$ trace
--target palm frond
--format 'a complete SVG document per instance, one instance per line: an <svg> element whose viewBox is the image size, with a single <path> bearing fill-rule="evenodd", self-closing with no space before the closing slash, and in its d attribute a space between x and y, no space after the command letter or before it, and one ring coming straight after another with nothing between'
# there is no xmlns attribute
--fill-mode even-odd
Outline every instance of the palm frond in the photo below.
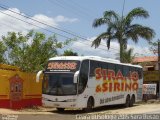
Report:
<svg viewBox="0 0 160 120"><path fill-rule="evenodd" d="M104 14L104 18L109 18L107 19L116 21L119 19L119 15L114 11L110 10L111 11L105 11Z"/></svg>
<svg viewBox="0 0 160 120"><path fill-rule="evenodd" d="M103 16L104 17L95 19L92 25L93 27L97 27L105 24L109 24L108 25L115 21L118 21L119 17L119 15L113 11L105 11Z"/></svg>
<svg viewBox="0 0 160 120"><path fill-rule="evenodd" d="M94 20L92 26L95 27L95 28L104 24L106 24L106 20L103 18L98 18Z"/></svg>
<svg viewBox="0 0 160 120"><path fill-rule="evenodd" d="M154 30L148 27L137 24L135 24L129 27L127 33L126 31L126 35L129 39L130 37L136 44L138 42L138 38L140 37L146 39L148 41L150 41L155 35L155 34Z"/></svg>
<svg viewBox="0 0 160 120"><path fill-rule="evenodd" d="M107 39L109 35L108 32L105 32L101 34L94 40L93 41L91 47L95 46L95 48L99 47L100 44L102 39Z"/></svg>
<svg viewBox="0 0 160 120"><path fill-rule="evenodd" d="M135 18L140 18L138 17L143 18L148 18L149 17L149 13L147 11L140 7L136 8L129 12L125 18L125 23L128 24L126 25L131 24L132 20Z"/></svg>
<svg viewBox="0 0 160 120"><path fill-rule="evenodd" d="M122 55L122 62L125 63L131 63L134 58L133 52L133 48L128 49L130 50L123 50Z"/></svg>

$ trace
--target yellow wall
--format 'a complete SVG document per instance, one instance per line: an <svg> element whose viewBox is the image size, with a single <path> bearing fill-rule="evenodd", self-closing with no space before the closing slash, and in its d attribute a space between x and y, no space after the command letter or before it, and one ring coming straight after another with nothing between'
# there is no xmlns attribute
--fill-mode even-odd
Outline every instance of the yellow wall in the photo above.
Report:
<svg viewBox="0 0 160 120"><path fill-rule="evenodd" d="M32 98L37 98L42 97L38 95L41 95L42 87L42 82L36 83L36 73L28 73L19 71L19 68L13 66L5 65L0 64L0 96L1 94L0 99L8 99L10 98L10 84L9 79L17 74L18 74L18 75L23 81L23 99ZM3 95L7 95L7 98L5 97L3 97Z"/></svg>
<svg viewBox="0 0 160 120"><path fill-rule="evenodd" d="M10 89L9 78L15 74L16 73L8 70L1 70L0 68L0 89L1 87L0 91L0 95L7 95L8 100L9 98ZM6 99L5 97L4 99Z"/></svg>
<svg viewBox="0 0 160 120"><path fill-rule="evenodd" d="M41 80L38 84L36 81L36 74L34 73L28 73L22 72L18 72L20 79L21 77L24 81L23 82L23 89L24 93L23 91L23 97L24 99L29 98L33 98L33 97L35 98L40 97L35 95L41 95L42 93L42 84ZM32 96L25 96L27 95L34 95Z"/></svg>

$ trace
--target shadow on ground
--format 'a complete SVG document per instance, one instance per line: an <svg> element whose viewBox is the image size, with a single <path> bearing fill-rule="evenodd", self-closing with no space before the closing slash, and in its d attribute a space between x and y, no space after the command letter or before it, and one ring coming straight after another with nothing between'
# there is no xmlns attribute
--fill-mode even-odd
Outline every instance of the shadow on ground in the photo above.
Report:
<svg viewBox="0 0 160 120"><path fill-rule="evenodd" d="M124 109L126 108L122 105L107 105L109 106L105 106L96 108L93 109L92 113L100 112L104 112L105 110L106 114L108 109L108 111L111 110ZM87 114L82 110L73 110L65 109L65 111L61 112L60 112L55 109L56 110L51 111L47 111L49 112L61 114L69 114L73 115L80 114ZM132 107L138 106L140 105L138 104L137 104Z"/></svg>

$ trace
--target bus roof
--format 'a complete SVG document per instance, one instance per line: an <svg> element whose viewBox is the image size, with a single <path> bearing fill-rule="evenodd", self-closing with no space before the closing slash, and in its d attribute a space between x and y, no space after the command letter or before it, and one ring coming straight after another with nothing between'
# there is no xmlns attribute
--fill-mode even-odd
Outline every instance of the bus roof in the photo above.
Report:
<svg viewBox="0 0 160 120"><path fill-rule="evenodd" d="M105 62L113 63L118 64L130 66L142 68L142 66L129 64L125 63L122 63L118 60L113 59L109 58L105 58L97 56L57 56L59 57L54 57L49 59L49 61L56 60L76 60L81 61L86 59L98 61Z"/></svg>

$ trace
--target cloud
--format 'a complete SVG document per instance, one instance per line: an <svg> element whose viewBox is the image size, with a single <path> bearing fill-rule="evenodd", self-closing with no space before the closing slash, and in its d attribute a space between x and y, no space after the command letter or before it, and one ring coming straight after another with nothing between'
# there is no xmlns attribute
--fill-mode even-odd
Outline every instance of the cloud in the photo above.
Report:
<svg viewBox="0 0 160 120"><path fill-rule="evenodd" d="M91 46L92 41L96 38L94 37L90 38L89 37L87 42L87 40L85 41L81 41L79 40L74 42L70 47L72 49L78 53L80 55L99 56L107 58L112 58L114 59L118 57L119 55L119 44L116 42L111 42L111 44L109 45L111 45L109 50L107 49L106 42L104 41L102 41L100 46L99 47L95 49L96 48L92 47ZM128 49L131 48L133 48L134 49L133 54L137 56L143 56L141 55L148 56L148 54L152 54L153 55L150 51L148 47L149 46L142 47L141 45L133 44L128 44Z"/></svg>
<svg viewBox="0 0 160 120"><path fill-rule="evenodd" d="M87 40L85 41L81 41L79 40L74 42L70 47L72 49L78 53L80 55L96 56L99 56L107 58L115 58L117 53L118 53L118 51L114 51L113 49L108 50L105 44L105 42L102 42L102 46L101 44L98 48L95 49L93 45L93 47L91 47L92 42L95 37L91 37L93 38L88 38L88 42Z"/></svg>
<svg viewBox="0 0 160 120"><path fill-rule="evenodd" d="M78 19L76 18L71 19L63 16L61 15L58 16L54 18L56 22L70 22L70 23L78 21Z"/></svg>
<svg viewBox="0 0 160 120"><path fill-rule="evenodd" d="M4 12L0 14L0 23L1 27L0 31L0 35L6 35L7 32L11 32L13 31L17 32L21 32L25 33L30 30L32 29L36 29L47 28L48 26L41 24L32 20L31 19L33 19L40 21L51 26L57 27L60 23L69 22L69 23L74 22L75 22L79 19L73 18L68 18L61 15L54 17L49 17L45 15L41 14L36 14L31 17L32 18L30 19L19 15L18 14L25 15L25 14L20 11L19 9L15 8L11 8L8 10L0 10L0 12ZM14 19L16 18L12 18L15 17L18 19ZM21 19L21 22L20 20L16 20L19 19ZM7 15L4 15L6 14L9 14ZM13 12L10 11L14 11L14 12ZM17 12L15 13L13 13L15 12ZM8 15L10 15L9 17ZM3 13L4 13L6 13L4 14ZM16 13L17 13L19 13L17 14ZM26 22L23 22L24 21ZM28 24L29 23L31 24ZM37 26L39 27L36 27Z"/></svg>
<svg viewBox="0 0 160 120"><path fill-rule="evenodd" d="M31 18L33 19L44 23L52 26L58 26L58 22L57 22L52 18L46 16L42 14L39 14L35 15ZM41 24L42 23L38 23L42 28L43 27L47 27L46 26ZM32 21L34 20L29 21L31 20L28 21L35 23L33 24L37 24L37 23L37 22Z"/></svg>

